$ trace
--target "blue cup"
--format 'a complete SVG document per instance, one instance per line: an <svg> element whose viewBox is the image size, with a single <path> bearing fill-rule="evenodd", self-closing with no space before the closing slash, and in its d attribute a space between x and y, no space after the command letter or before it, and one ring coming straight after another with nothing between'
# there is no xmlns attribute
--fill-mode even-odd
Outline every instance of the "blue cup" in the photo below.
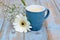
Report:
<svg viewBox="0 0 60 40"><path fill-rule="evenodd" d="M45 20L49 15L49 9L46 8L46 7L38 5L29 5L31 6L27 6L26 9L26 14L27 18L30 22L32 27L31 29L32 31L36 31L40 30L43 24L43 23ZM46 15L45 16L45 14L46 14Z"/></svg>

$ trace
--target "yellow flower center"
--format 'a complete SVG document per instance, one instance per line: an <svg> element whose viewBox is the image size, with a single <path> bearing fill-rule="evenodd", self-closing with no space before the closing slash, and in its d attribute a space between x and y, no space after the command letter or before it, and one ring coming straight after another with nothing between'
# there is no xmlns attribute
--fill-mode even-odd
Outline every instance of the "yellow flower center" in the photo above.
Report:
<svg viewBox="0 0 60 40"><path fill-rule="evenodd" d="M21 24L22 25L24 25L23 21Z"/></svg>
<svg viewBox="0 0 60 40"><path fill-rule="evenodd" d="M27 26L26 25L26 22L24 21L20 21L20 25L23 27Z"/></svg>

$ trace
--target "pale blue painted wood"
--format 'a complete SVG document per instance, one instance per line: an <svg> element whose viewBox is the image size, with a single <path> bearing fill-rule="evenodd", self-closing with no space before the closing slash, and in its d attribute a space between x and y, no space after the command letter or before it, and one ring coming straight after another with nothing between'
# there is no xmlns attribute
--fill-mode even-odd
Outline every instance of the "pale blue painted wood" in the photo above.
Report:
<svg viewBox="0 0 60 40"><path fill-rule="evenodd" d="M10 23L6 21L6 22L4 23L4 29L3 28L4 32L2 32L2 36L0 40L17 40L18 39L18 40L24 40L23 38L23 33L19 33L17 32L17 33L14 33L14 34L12 33L13 30L12 30L12 27L10 26ZM25 34L25 40L40 40L41 39L41 40L47 40L47 33L46 33L46 29L45 28L42 28L40 31L37 32L29 32ZM58 37L57 40L60 40L60 25L55 23L54 16L50 15L50 17L48 19L50 20L49 23L47 25L48 26L48 30L50 30L51 33L53 38L52 40L55 40L55 36ZM52 8L54 7L54 8L56 8L56 7L54 7L54 4L52 5L51 1L50 0L37 0L40 1L40 5L46 6L47 7L47 5L46 4L50 4L49 7L53 6ZM34 0L32 1L32 3L30 3L31 2L31 0L29 0L30 1L26 0L27 3L27 5L36 4L37 1L35 0L35 3ZM57 2L57 4L60 11L60 7L59 7L60 1L58 0L58 3L57 0L54 1ZM51 14L55 13L53 10L51 10ZM2 19L0 20L1 21L0 25L2 25L2 22L3 22ZM0 26L0 29L2 26ZM39 3L37 3L38 5ZM28 1L28 2L27 1ZM13 3L13 2L12 3ZM55 10L55 9L54 10ZM56 12L57 13L57 12ZM59 13L59 12L58 12Z"/></svg>
<svg viewBox="0 0 60 40"><path fill-rule="evenodd" d="M4 20L4 18L0 18L0 30L1 32L3 22Z"/></svg>
<svg viewBox="0 0 60 40"><path fill-rule="evenodd" d="M59 11L60 11L60 0L55 0L55 3Z"/></svg>
<svg viewBox="0 0 60 40"><path fill-rule="evenodd" d="M47 0L48 2L45 3L49 3L50 5L48 5L50 7L50 6L54 6L50 9L50 15L47 21L49 21L47 27L50 32L52 36L51 35L52 39L51 40L60 40L60 24L57 24L55 20L59 21L59 23L60 23L59 19L60 20L59 16L60 17L60 15L58 9L56 9L57 8L55 4L51 2L50 0ZM57 0L55 0L57 4ZM54 1L53 1L54 2ZM58 5L58 4L57 5ZM59 7L59 6L58 6ZM53 10L52 10L53 9Z"/></svg>
<svg viewBox="0 0 60 40"><path fill-rule="evenodd" d="M60 24L57 24L55 21L53 17L51 17L51 19L48 24L47 27L48 25L48 31L49 29L52 35L52 40L57 40L55 39L60 40Z"/></svg>
<svg viewBox="0 0 60 40"><path fill-rule="evenodd" d="M4 21L4 17L2 13L2 9L4 8L0 7L0 30L1 32L3 21ZM2 18L2 16L3 16L3 17Z"/></svg>
<svg viewBox="0 0 60 40"><path fill-rule="evenodd" d="M8 34L6 34L8 30L9 24L7 21L5 21L5 25L4 28L5 26L4 30L1 40L8 40L9 36L8 38Z"/></svg>
<svg viewBox="0 0 60 40"><path fill-rule="evenodd" d="M5 31L3 32L0 40L17 40L18 39L18 40L23 40L23 33L15 32L13 31L13 27L11 26L10 22L5 20L5 22L4 22L4 29L3 30ZM13 32L14 32L14 33Z"/></svg>
<svg viewBox="0 0 60 40"><path fill-rule="evenodd" d="M44 26L40 29L42 30L36 31L32 31L25 34L25 40L48 40L47 32L45 26Z"/></svg>
<svg viewBox="0 0 60 40"><path fill-rule="evenodd" d="M27 6L35 4L34 0L28 0L30 1L26 0L25 1L25 2Z"/></svg>
<svg viewBox="0 0 60 40"><path fill-rule="evenodd" d="M0 33L2 29L2 26L4 21L4 15L2 13L1 9L0 9ZM3 16L3 17L2 17Z"/></svg>

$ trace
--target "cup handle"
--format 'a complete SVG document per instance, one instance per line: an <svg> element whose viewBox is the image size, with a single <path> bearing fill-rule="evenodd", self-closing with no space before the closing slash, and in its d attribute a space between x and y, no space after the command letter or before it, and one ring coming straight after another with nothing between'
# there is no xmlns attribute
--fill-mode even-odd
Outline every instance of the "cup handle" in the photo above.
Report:
<svg viewBox="0 0 60 40"><path fill-rule="evenodd" d="M45 17L45 19L49 16L50 12L48 8L47 11L46 9L47 13Z"/></svg>

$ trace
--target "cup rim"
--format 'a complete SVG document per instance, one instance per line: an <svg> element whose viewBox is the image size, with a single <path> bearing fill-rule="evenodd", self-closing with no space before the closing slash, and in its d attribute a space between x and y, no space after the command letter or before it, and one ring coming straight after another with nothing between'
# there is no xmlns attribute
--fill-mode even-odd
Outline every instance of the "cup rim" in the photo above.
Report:
<svg viewBox="0 0 60 40"><path fill-rule="evenodd" d="M41 12L45 11L46 8L44 6L38 5L29 5L31 6L26 6L26 8L25 9L30 12ZM41 7L44 9L40 11L31 11L28 9L32 6Z"/></svg>

